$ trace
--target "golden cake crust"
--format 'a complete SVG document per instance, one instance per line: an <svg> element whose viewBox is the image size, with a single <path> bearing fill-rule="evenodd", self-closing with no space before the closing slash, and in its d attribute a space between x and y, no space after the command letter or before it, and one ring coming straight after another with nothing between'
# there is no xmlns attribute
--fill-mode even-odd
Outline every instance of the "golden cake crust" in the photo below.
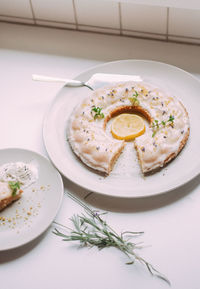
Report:
<svg viewBox="0 0 200 289"><path fill-rule="evenodd" d="M17 200L21 197L22 191L17 195L8 197L0 201L0 211L4 209L12 203Z"/></svg>

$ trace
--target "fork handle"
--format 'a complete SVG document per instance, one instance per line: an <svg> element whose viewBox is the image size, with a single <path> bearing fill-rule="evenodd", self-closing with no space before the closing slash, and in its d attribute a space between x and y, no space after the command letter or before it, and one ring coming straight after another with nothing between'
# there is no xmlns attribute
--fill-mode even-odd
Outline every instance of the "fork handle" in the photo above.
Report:
<svg viewBox="0 0 200 289"><path fill-rule="evenodd" d="M33 74L32 77L33 80L38 81L52 82L56 82L65 83L65 85L72 86L83 86L84 84L83 82L76 80L60 78L56 77L52 77L41 75Z"/></svg>

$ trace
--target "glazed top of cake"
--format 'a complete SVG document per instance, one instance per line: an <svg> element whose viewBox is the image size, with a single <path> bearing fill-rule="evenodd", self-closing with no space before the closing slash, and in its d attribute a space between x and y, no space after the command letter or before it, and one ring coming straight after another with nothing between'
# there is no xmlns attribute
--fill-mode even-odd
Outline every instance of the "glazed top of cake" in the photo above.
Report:
<svg viewBox="0 0 200 289"><path fill-rule="evenodd" d="M76 107L71 116L69 130L69 140L75 153L88 165L93 167L93 162L97 162L99 167L104 163L109 162L111 154L119 144L124 142L115 139L105 132L105 127L108 120L114 115L127 110L134 111L138 111L144 115L148 120L150 124L143 135L135 139L136 148L140 159L143 172L149 171L157 167L161 167L172 154L177 154L181 149L187 140L189 132L189 120L187 111L179 99L172 95L167 94L159 88L143 82L129 82L110 87L107 87L96 90L87 97Z"/></svg>

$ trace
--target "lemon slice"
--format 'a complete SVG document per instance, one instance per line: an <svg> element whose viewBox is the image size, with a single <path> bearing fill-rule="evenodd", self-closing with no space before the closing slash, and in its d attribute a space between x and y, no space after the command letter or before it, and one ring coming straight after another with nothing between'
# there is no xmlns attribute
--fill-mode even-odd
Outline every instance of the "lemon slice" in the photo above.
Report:
<svg viewBox="0 0 200 289"><path fill-rule="evenodd" d="M130 114L124 113L125 114L121 114L114 119L112 123L111 130L113 137L114 137L121 140L131 140L141 135L145 132L145 124L143 118L139 116L134 114Z"/></svg>

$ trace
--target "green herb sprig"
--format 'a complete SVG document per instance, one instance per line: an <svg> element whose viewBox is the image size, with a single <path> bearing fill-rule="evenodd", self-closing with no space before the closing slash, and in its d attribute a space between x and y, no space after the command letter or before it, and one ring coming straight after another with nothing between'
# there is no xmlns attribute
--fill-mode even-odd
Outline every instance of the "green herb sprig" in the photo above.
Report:
<svg viewBox="0 0 200 289"><path fill-rule="evenodd" d="M17 192L18 189L19 191L20 187L20 183L19 182L9 181L8 183L12 191L12 196L15 196Z"/></svg>
<svg viewBox="0 0 200 289"><path fill-rule="evenodd" d="M92 106L91 113L93 113L94 120L95 119L100 118L104 118L104 114L100 111L102 111L102 108L94 106Z"/></svg>
<svg viewBox="0 0 200 289"><path fill-rule="evenodd" d="M109 247L114 247L118 249L126 255L130 259L126 264L128 265L133 264L137 261L146 266L151 275L157 276L165 281L170 284L169 280L165 276L160 273L148 262L137 254L136 251L137 249L141 249L141 245L131 242L130 240L135 237L135 238L144 233L142 232L137 232L125 231L120 234L116 233L107 223L101 216L107 213L100 213L97 211L92 210L78 199L70 194L69 195L70 197L82 206L85 210L86 214L77 215L73 215L71 219L74 228L73 229L65 227L70 232L67 234L61 233L57 228L52 232L56 235L63 238L63 241L77 241L83 246L95 246L99 249L103 249Z"/></svg>
<svg viewBox="0 0 200 289"><path fill-rule="evenodd" d="M132 104L132 105L137 106L139 105L138 95L139 97L139 95L137 91L136 90L134 95L133 93L133 96L129 98L129 99Z"/></svg>
<svg viewBox="0 0 200 289"><path fill-rule="evenodd" d="M174 122L174 116L170 115L168 120L167 121L163 121L159 122L158 120L154 120L152 124L153 132L152 137L154 137L160 127L164 127L168 124L172 126L173 128Z"/></svg>

